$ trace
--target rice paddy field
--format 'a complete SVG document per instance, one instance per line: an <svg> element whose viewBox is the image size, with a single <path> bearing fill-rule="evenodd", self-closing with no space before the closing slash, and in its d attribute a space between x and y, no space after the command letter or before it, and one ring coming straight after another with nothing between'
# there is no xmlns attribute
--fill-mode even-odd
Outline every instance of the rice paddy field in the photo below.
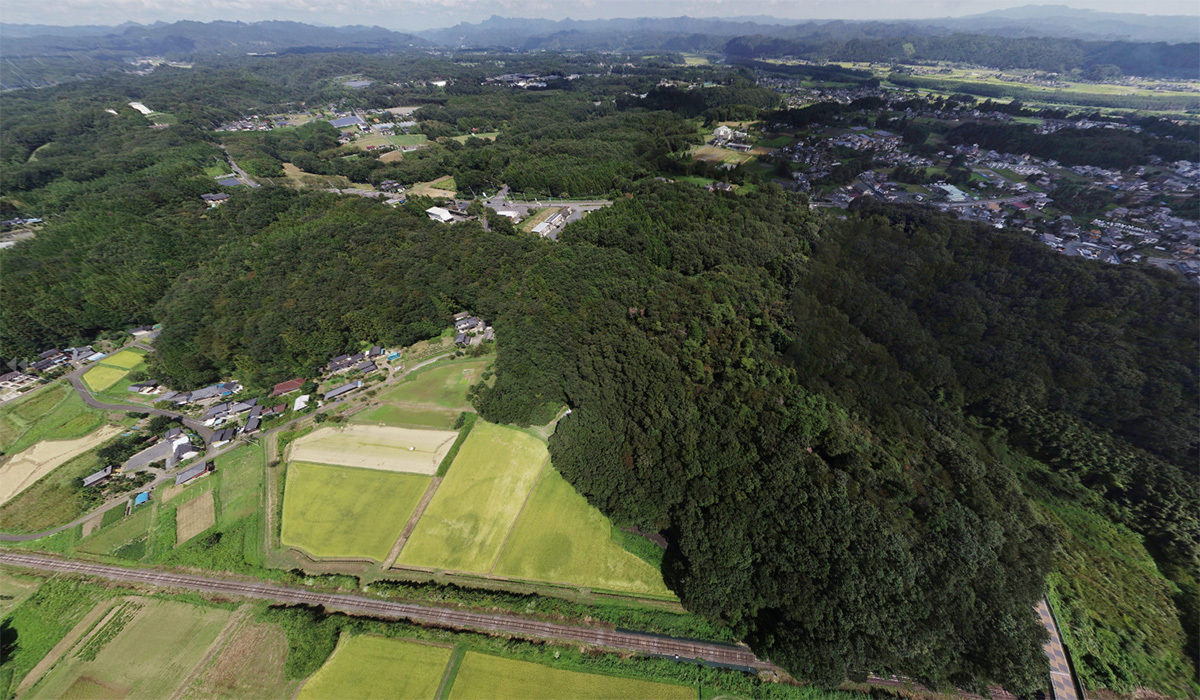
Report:
<svg viewBox="0 0 1200 700"><path fill-rule="evenodd" d="M134 348L130 348L101 359L83 375L83 381L92 392L102 392L109 389L125 378L129 372L144 366L145 352Z"/></svg>
<svg viewBox="0 0 1200 700"><path fill-rule="evenodd" d="M308 680L299 693L298 700L341 700L345 698L367 699L431 700L435 697L452 652L451 648L365 635L352 636L343 634L334 652L321 668Z"/></svg>
<svg viewBox="0 0 1200 700"><path fill-rule="evenodd" d="M295 441L291 447L291 458L298 461L416 474L434 474L458 435L455 431L406 428L381 425L352 424L347 426L322 428Z"/></svg>
<svg viewBox="0 0 1200 700"><path fill-rule="evenodd" d="M492 568L523 505L548 458L546 445L530 435L514 429L479 421L463 444L449 471L401 552L397 562L401 566L476 572L487 572Z"/></svg>
<svg viewBox="0 0 1200 700"><path fill-rule="evenodd" d="M176 512L176 545L183 543L213 526L216 522L213 492L209 490L181 505Z"/></svg>
<svg viewBox="0 0 1200 700"><path fill-rule="evenodd" d="M47 675L22 697L35 698L168 698L186 678L229 620L231 613L227 610L159 599L133 598L120 603L84 637L62 655Z"/></svg>
<svg viewBox="0 0 1200 700"><path fill-rule="evenodd" d="M404 405L444 408L459 411L472 409L466 397L469 387L479 380L489 360L477 360L479 361L438 364L413 374L410 378L379 396L382 402Z"/></svg>
<svg viewBox="0 0 1200 700"><path fill-rule="evenodd" d="M74 439L83 437L98 428L104 421L104 413L87 407L69 384L62 382L35 391L0 407L0 450L9 454L19 452L42 440Z"/></svg>
<svg viewBox="0 0 1200 700"><path fill-rule="evenodd" d="M610 522L551 467L542 475L511 533L503 552L492 573L499 576L554 582L642 595L672 596L657 568L626 550L612 540Z"/></svg>
<svg viewBox="0 0 1200 700"><path fill-rule="evenodd" d="M467 652L448 695L450 700L561 700L569 698L573 700L601 700L615 698L637 698L641 700L695 700L697 693L692 687L556 669L546 666L473 652Z"/></svg>
<svg viewBox="0 0 1200 700"><path fill-rule="evenodd" d="M288 465L284 495L281 541L284 545L297 548L315 557L367 559L384 561L432 480L427 476L300 462L294 462Z"/></svg>
<svg viewBox="0 0 1200 700"><path fill-rule="evenodd" d="M753 155L749 153L743 153L731 150L720 148L713 146L705 145L696 147L691 153L694 160L703 160L715 163L727 163L740 164L745 163L753 159Z"/></svg>

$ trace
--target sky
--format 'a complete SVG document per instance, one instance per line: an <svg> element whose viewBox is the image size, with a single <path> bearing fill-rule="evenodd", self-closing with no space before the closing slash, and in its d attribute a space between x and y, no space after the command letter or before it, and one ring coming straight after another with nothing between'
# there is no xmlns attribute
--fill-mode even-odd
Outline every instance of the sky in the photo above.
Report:
<svg viewBox="0 0 1200 700"><path fill-rule="evenodd" d="M786 19L912 19L959 16L1043 2L1035 0L925 0L916 4L910 0L858 0L854 2L832 2L828 0L313 0L56 0L0 0L0 21L7 23L28 23L62 25L138 23L184 20L212 21L217 19L251 21L274 19L338 26L356 24L383 26L390 29L414 31L466 22L476 23L490 16L589 19L623 17L730 17L763 15ZM1079 9L1150 14L1200 15L1200 3L1195 0L1143 0L1132 7L1127 0L1091 0L1061 3Z"/></svg>

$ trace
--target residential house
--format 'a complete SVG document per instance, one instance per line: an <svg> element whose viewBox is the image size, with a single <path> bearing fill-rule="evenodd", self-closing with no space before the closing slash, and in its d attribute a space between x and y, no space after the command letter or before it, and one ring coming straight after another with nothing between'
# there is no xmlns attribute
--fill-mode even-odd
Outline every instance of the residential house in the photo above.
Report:
<svg viewBox="0 0 1200 700"><path fill-rule="evenodd" d="M256 432L259 430L261 423L261 418L253 415L247 419L244 429L243 427L243 434L251 434Z"/></svg>
<svg viewBox="0 0 1200 700"><path fill-rule="evenodd" d="M311 398L311 394L306 394L301 396L296 399L293 405L293 411L299 411L305 408L308 404Z"/></svg>
<svg viewBox="0 0 1200 700"><path fill-rule="evenodd" d="M453 216L450 211L444 208L435 206L425 210L430 219L435 221L439 221L445 223L453 222Z"/></svg>
<svg viewBox="0 0 1200 700"><path fill-rule="evenodd" d="M97 485L105 481L110 478L113 472L112 466L106 466L105 468L83 478L82 486L86 488Z"/></svg>
<svg viewBox="0 0 1200 700"><path fill-rule="evenodd" d="M210 207L215 207L220 205L230 198L230 195L226 193L210 193L201 195L201 199Z"/></svg>
<svg viewBox="0 0 1200 700"><path fill-rule="evenodd" d="M271 395L273 397L285 395L293 392L299 390L305 381L303 378L298 378L280 383L275 385Z"/></svg>
<svg viewBox="0 0 1200 700"><path fill-rule="evenodd" d="M325 393L324 398L327 401L344 395L362 386L363 384L362 380L357 380L331 390Z"/></svg>
<svg viewBox="0 0 1200 700"><path fill-rule="evenodd" d="M470 343L470 337L465 333L457 333L455 340L455 344L460 347L467 347Z"/></svg>
<svg viewBox="0 0 1200 700"><path fill-rule="evenodd" d="M232 427L216 431L212 435L209 442L209 447L214 448L220 447L232 441L237 436L237 429Z"/></svg>
<svg viewBox="0 0 1200 700"><path fill-rule="evenodd" d="M212 461L207 461L194 465L179 473L175 479L175 485L184 485L215 471L215 467Z"/></svg>
<svg viewBox="0 0 1200 700"><path fill-rule="evenodd" d="M146 395L150 395L156 393L161 389L156 381L151 380L136 384L132 384L127 387L127 391Z"/></svg>
<svg viewBox="0 0 1200 700"><path fill-rule="evenodd" d="M366 360L352 368L352 371L358 372L369 373L374 371L378 368L373 361Z"/></svg>
<svg viewBox="0 0 1200 700"><path fill-rule="evenodd" d="M176 442L174 449L173 456L175 464L178 464L200 454L190 443L186 438L181 442Z"/></svg>
<svg viewBox="0 0 1200 700"><path fill-rule="evenodd" d="M0 389L11 390L19 389L37 381L36 377L18 371L14 371L0 375Z"/></svg>

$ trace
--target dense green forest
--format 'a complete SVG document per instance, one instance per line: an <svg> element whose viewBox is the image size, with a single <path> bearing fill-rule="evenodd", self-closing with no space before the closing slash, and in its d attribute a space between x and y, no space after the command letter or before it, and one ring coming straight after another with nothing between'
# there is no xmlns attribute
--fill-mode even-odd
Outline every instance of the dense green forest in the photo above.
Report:
<svg viewBox="0 0 1200 700"><path fill-rule="evenodd" d="M521 93L470 83L436 94L421 85L383 85L352 100L418 100L421 131L446 136L495 129L496 140L440 141L399 162L346 153L329 124L230 136L201 128L261 104L260 85L279 103L351 98L328 79L356 67L366 74L393 77L382 59L327 56L149 76L143 83L122 77L2 98L15 123L0 136L0 199L6 212L36 212L51 218L35 239L0 253L0 354L23 358L51 344L86 342L103 330L154 321L164 323L149 371L176 389L236 376L254 392L316 368L364 342L402 345L440 334L453 312L469 308L497 328L496 382L473 390L473 402L488 421L541 425L569 405L549 444L556 469L617 524L665 534L664 574L687 608L719 623L801 679L832 685L870 673L905 675L934 686L982 689L992 682L1029 696L1045 688L1044 631L1031 611L1047 590L1073 621L1091 682L1127 694L1140 685L1178 696L1197 694L1184 654L1194 653L1200 497L1188 472L1198 460L1200 330L1193 287L1169 273L1065 258L1026 237L915 208L860 205L836 217L808 209L806 199L769 184L736 196L653 179L683 168L676 153L698 140L707 119L760 113L805 126L869 103L776 112L773 96L732 71L721 90L657 90L654 74L608 75L581 88ZM370 199L278 187L238 188L226 204L210 210L198 198L213 186L203 169L221 161L220 142L258 174L277 173L285 161L317 173L412 183L451 173L462 190L507 184L529 193L609 195L615 203L566 228L558 243L466 222L449 226L427 220L419 197L396 209ZM968 124L945 135L954 139L1010 138L1027 148L1087 150L1094 142L1043 142L1018 126L994 133ZM1152 136L1107 131L1095 137L1120 156L1160 148ZM159 131L123 104L137 97L175 114L178 124ZM1081 583L1079 571L1116 561L1139 567L1127 576ZM417 75L483 69L412 60ZM202 89L215 76L237 77L213 95ZM1153 628L1142 630L1130 610L1154 615Z"/></svg>

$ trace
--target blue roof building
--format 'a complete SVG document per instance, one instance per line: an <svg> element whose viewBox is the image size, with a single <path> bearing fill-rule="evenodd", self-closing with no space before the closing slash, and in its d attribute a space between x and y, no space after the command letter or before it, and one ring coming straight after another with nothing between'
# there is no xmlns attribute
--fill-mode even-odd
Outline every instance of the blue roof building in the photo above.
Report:
<svg viewBox="0 0 1200 700"><path fill-rule="evenodd" d="M149 501L150 496L150 492L142 492L135 495L134 502L135 507Z"/></svg>

